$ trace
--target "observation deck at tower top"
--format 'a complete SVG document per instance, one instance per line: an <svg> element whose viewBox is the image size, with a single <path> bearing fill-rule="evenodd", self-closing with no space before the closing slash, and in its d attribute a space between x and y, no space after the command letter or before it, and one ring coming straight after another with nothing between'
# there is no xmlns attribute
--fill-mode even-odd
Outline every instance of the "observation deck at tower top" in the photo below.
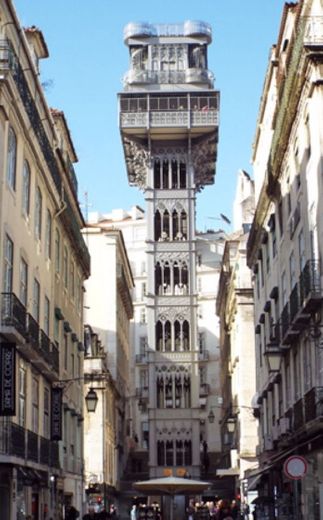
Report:
<svg viewBox="0 0 323 520"><path fill-rule="evenodd" d="M194 167L194 176L196 189L214 182L218 138L220 93L213 88L214 76L208 69L208 46L212 40L211 26L205 22L195 21L186 21L182 24L165 24L129 23L124 30L124 40L129 50L130 65L123 79L123 91L118 94L119 104L119 127L121 132L129 182L145 189L147 180L146 171L148 159L156 143L167 142L167 147L177 148L186 142L191 154L191 162Z"/></svg>
<svg viewBox="0 0 323 520"><path fill-rule="evenodd" d="M124 27L124 42L127 44L130 38L172 36L199 36L207 38L207 43L211 43L212 39L212 30L210 24L200 21L193 21L189 20L179 24L151 24L144 22L137 23L135 22L131 22Z"/></svg>

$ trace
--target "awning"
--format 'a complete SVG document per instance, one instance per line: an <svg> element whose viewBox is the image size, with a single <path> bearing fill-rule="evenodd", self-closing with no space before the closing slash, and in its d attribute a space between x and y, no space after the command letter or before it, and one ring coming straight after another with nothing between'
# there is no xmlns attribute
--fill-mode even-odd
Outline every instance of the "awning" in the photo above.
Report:
<svg viewBox="0 0 323 520"><path fill-rule="evenodd" d="M248 478L248 491L255 490L257 489L257 486L260 481L262 477L262 474L259 474L253 477Z"/></svg>
<svg viewBox="0 0 323 520"><path fill-rule="evenodd" d="M236 476L240 475L240 471L238 467L237 469L236 467L234 468L225 468L216 470L216 475L221 477L224 476Z"/></svg>

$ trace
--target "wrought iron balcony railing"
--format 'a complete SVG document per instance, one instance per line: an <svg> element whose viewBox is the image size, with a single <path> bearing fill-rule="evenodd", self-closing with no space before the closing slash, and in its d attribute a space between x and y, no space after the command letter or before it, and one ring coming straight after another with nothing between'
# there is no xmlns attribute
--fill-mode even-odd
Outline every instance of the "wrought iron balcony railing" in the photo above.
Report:
<svg viewBox="0 0 323 520"><path fill-rule="evenodd" d="M33 347L38 348L39 346L39 338L40 328L38 323L29 312L27 315L27 342L31 344Z"/></svg>
<svg viewBox="0 0 323 520"><path fill-rule="evenodd" d="M1 327L12 328L19 332L20 336L26 337L26 309L25 307L16 296L14 293L11 292L7 293L1 293Z"/></svg>
<svg viewBox="0 0 323 520"><path fill-rule="evenodd" d="M323 416L323 387L314 387L306 393L304 397L305 418L306 424L318 418Z"/></svg>
<svg viewBox="0 0 323 520"><path fill-rule="evenodd" d="M303 309L304 310L308 310L310 312L316 309L318 305L322 302L322 294L321 281L320 262L317 260L308 260L305 265L301 274L299 283L300 287L300 303Z"/></svg>

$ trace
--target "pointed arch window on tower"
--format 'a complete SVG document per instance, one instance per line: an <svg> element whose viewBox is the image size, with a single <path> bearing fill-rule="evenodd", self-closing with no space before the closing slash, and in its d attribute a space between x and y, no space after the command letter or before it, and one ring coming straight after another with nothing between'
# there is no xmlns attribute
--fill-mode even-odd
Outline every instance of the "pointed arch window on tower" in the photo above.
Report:
<svg viewBox="0 0 323 520"><path fill-rule="evenodd" d="M172 159L171 164L172 183L172 189L178 189L179 187L178 162L176 159Z"/></svg>
<svg viewBox="0 0 323 520"><path fill-rule="evenodd" d="M173 442L172 440L168 440L167 442L166 440L166 466L173 466L174 460L174 449Z"/></svg>
<svg viewBox="0 0 323 520"><path fill-rule="evenodd" d="M171 347L172 345L171 324L170 322L171 321L166 321L164 327L164 350L165 352L169 352L173 349Z"/></svg>
<svg viewBox="0 0 323 520"><path fill-rule="evenodd" d="M165 189L169 189L169 161L166 159L164 159L162 165L162 188Z"/></svg>
<svg viewBox="0 0 323 520"><path fill-rule="evenodd" d="M154 161L154 188L156 189L160 189L161 187L161 168L160 159L158 158L157 157Z"/></svg>
<svg viewBox="0 0 323 520"><path fill-rule="evenodd" d="M172 236L174 240L178 240L180 239L179 230L179 217L178 213L176 209L174 209L172 213Z"/></svg>
<svg viewBox="0 0 323 520"><path fill-rule="evenodd" d="M176 440L176 465L178 466L182 466L183 464L184 459L183 446L183 441L181 440Z"/></svg>
<svg viewBox="0 0 323 520"><path fill-rule="evenodd" d="M156 326L156 350L160 352L163 350L163 327L161 321L157 321Z"/></svg>
<svg viewBox="0 0 323 520"><path fill-rule="evenodd" d="M185 211L183 210L182 209L180 216L180 232L182 235L182 239L186 240L187 238L187 215Z"/></svg>
<svg viewBox="0 0 323 520"><path fill-rule="evenodd" d="M185 440L184 443L184 465L191 465L192 463L192 442L189 440Z"/></svg>
<svg viewBox="0 0 323 520"><path fill-rule="evenodd" d="M164 441L157 441L157 464L160 466L164 466L165 464L165 445Z"/></svg>
<svg viewBox="0 0 323 520"><path fill-rule="evenodd" d="M183 323L183 350L186 351L190 350L190 345L189 328L189 324L187 320L186 319Z"/></svg>
<svg viewBox="0 0 323 520"><path fill-rule="evenodd" d="M161 214L158 209L155 214L155 241L156 241L160 240L161 236Z"/></svg>
<svg viewBox="0 0 323 520"><path fill-rule="evenodd" d="M187 181L186 168L186 164L183 160L182 162L181 160L179 170L180 170L179 174L180 178L180 187L181 189L185 189L187 186Z"/></svg>
<svg viewBox="0 0 323 520"><path fill-rule="evenodd" d="M162 276L162 270L161 266L159 262L158 261L155 267L155 295L162 294L162 287L163 283Z"/></svg>

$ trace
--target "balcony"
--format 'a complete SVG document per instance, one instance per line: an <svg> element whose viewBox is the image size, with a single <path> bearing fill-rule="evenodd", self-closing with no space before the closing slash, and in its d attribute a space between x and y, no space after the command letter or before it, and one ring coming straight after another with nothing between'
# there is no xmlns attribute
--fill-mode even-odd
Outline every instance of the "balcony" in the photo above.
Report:
<svg viewBox="0 0 323 520"><path fill-rule="evenodd" d="M302 312L311 313L315 312L321 304L323 298L322 297L321 280L320 265L319 261L315 260L310 260L306 262L306 263L301 274L299 283L300 287L300 304Z"/></svg>
<svg viewBox="0 0 323 520"><path fill-rule="evenodd" d="M301 398L294 404L293 409L293 430L296 431L302 427L304 426L304 412L303 399Z"/></svg>
<svg viewBox="0 0 323 520"><path fill-rule="evenodd" d="M305 25L304 44L309 47L314 48L318 46L323 46L323 16L307 16L309 17L304 17L305 21Z"/></svg>
<svg viewBox="0 0 323 520"><path fill-rule="evenodd" d="M209 351L207 350L202 350L204 351L199 351L198 356L199 361L208 361L209 359Z"/></svg>
<svg viewBox="0 0 323 520"><path fill-rule="evenodd" d="M287 346L289 347L298 337L300 332L299 330L293 328L290 315L290 306L289 302L287 302L282 312L281 317L281 333L282 347Z"/></svg>
<svg viewBox="0 0 323 520"><path fill-rule="evenodd" d="M150 113L146 112L122 112L120 115L120 125L122 129L134 129L147 131L145 130L149 128L154 129L173 127L171 128L180 128L184 129L205 127L210 129L217 127L219 123L219 117L218 110L213 109L208 111L188 111L184 110L172 111L151 111Z"/></svg>
<svg viewBox="0 0 323 520"><path fill-rule="evenodd" d="M205 383L201 383L199 389L199 396L201 397L205 397L209 395L209 384Z"/></svg>
<svg viewBox="0 0 323 520"><path fill-rule="evenodd" d="M307 423L323 416L323 387L314 387L306 393L304 397L305 421Z"/></svg>
<svg viewBox="0 0 323 520"><path fill-rule="evenodd" d="M1 293L1 324L0 333L4 335L9 341L20 343L24 343L27 334L26 325L26 309L14 293Z"/></svg>
<svg viewBox="0 0 323 520"><path fill-rule="evenodd" d="M40 328L38 322L33 318L31 314L27 314L27 343L31 345L33 348L37 349L39 346L39 334Z"/></svg>
<svg viewBox="0 0 323 520"><path fill-rule="evenodd" d="M136 388L136 397L137 397L141 399L148 399L149 394L149 390L148 386L142 386L144 387L140 387Z"/></svg>
<svg viewBox="0 0 323 520"><path fill-rule="evenodd" d="M146 353L140 353L142 354L137 354L135 358L136 362L136 364L142 364L146 365L148 362L148 354Z"/></svg>

